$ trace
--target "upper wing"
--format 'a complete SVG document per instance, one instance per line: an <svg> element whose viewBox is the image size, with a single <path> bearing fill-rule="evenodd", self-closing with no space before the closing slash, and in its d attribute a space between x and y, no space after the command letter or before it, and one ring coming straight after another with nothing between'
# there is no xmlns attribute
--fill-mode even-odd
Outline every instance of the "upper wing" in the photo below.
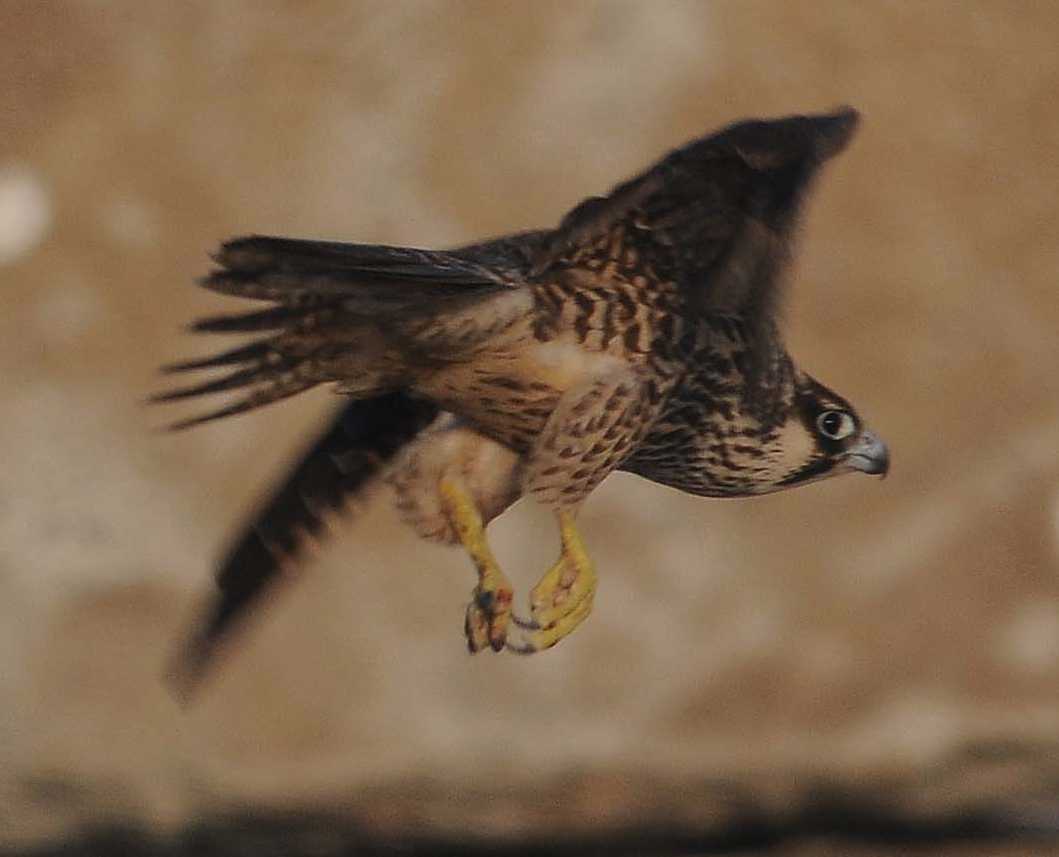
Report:
<svg viewBox="0 0 1059 857"><path fill-rule="evenodd" d="M858 114L848 107L831 114L740 122L674 151L649 170L614 189L609 196L589 199L571 211L543 244L532 273L543 278L560 269L584 265L601 254L650 269L656 277L680 284L694 310L752 317L770 315L775 305L777 275L784 260L802 195L820 165L845 147L857 126Z"/></svg>
<svg viewBox="0 0 1059 857"><path fill-rule="evenodd" d="M330 297L359 298L374 287L383 287L385 296L390 296L394 287L428 286L431 290L447 284L463 288L470 286L505 286L503 277L468 256L446 251L253 235L231 240L223 244L214 258L220 267L200 282L206 288L243 297L268 300L290 305L309 299Z"/></svg>
<svg viewBox="0 0 1059 857"><path fill-rule="evenodd" d="M327 514L339 511L346 502L367 486L393 456L436 417L439 409L429 403L395 393L368 400L354 401L340 411L324 433L309 448L251 520L219 566L217 577L218 590L208 609L171 666L169 677L180 695L186 698L194 689L223 639L262 597L309 542L321 534Z"/></svg>
<svg viewBox="0 0 1059 857"><path fill-rule="evenodd" d="M387 356L388 341L435 318L451 318L465 344L477 335L488 336L489 329L478 331L468 322L479 302L518 288L526 268L524 241L520 235L450 252L397 247L256 236L228 240L214 256L218 266L199 283L216 292L273 303L264 309L200 319L192 326L196 332L265 334L254 342L203 358L170 364L164 372L183 372L227 368L228 374L207 381L163 391L149 400L163 402L239 390L243 395L223 407L174 423L172 428L182 428L250 410L290 396L327 381L344 381L362 397L390 389L400 354Z"/></svg>

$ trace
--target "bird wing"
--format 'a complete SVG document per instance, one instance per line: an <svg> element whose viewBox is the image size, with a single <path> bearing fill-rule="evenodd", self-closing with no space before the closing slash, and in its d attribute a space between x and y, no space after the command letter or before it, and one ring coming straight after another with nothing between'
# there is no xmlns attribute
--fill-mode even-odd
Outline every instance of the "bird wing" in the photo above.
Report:
<svg viewBox="0 0 1059 857"><path fill-rule="evenodd" d="M626 367L601 376L567 392L551 415L529 455L524 485L541 503L554 508L575 507L610 473L624 462L657 419L666 392L656 379L644 377L634 369Z"/></svg>
<svg viewBox="0 0 1059 857"><path fill-rule="evenodd" d="M297 394L327 380L349 382L348 392L365 398L392 389L398 356L386 354L388 342L428 324L431 319L449 319L451 323L436 330L435 350L451 346L445 337L450 330L464 348L491 334L488 324L475 328L475 319L496 322L494 315L475 313L481 302L516 291L523 281L517 269L528 266L518 258L522 242L519 236L452 251L434 251L399 247L254 236L227 241L214 256L218 266L199 283L215 292L272 303L264 309L199 319L191 326L195 332L265 334L254 342L202 358L169 364L162 370L171 373L228 368L228 374L207 381L163 391L150 397L151 402L167 402L240 389L244 395L223 407L171 424L176 430L247 411Z"/></svg>
<svg viewBox="0 0 1059 857"><path fill-rule="evenodd" d="M820 165L845 147L857 126L858 114L848 107L829 114L740 122L676 150L642 174L614 188L608 196L590 198L572 210L542 244L531 273L545 279L562 269L583 265L601 252L618 261L651 270L657 278L677 283L684 289L689 304L695 311L749 317L771 315L775 307L777 274L787 257L788 246L804 192Z"/></svg>
<svg viewBox="0 0 1059 857"><path fill-rule="evenodd" d="M435 419L439 411L434 405L397 392L373 399L354 401L339 411L323 434L304 453L245 526L240 537L221 562L217 573L218 590L203 616L173 660L168 676L179 695L186 700L195 689L222 642L293 564L307 545L323 533L326 515L337 512L372 482L394 455Z"/></svg>
<svg viewBox="0 0 1059 857"><path fill-rule="evenodd" d="M395 284L411 287L425 285L431 288L448 284L463 288L470 286L505 286L501 276L467 256L447 251L253 235L227 241L213 257L220 267L202 280L201 285L212 290L243 297L275 301L289 306L308 299L332 296L359 297L372 287L383 286L388 290Z"/></svg>

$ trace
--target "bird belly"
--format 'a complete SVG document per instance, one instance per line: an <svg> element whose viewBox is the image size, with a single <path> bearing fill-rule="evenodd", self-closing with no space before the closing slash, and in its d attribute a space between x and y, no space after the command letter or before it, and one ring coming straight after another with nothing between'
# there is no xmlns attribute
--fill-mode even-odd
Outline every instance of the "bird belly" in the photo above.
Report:
<svg viewBox="0 0 1059 857"><path fill-rule="evenodd" d="M404 520L424 538L451 544L459 542L459 536L444 506L438 488L443 479L455 479L472 498L483 523L487 524L520 497L522 490L522 458L518 453L482 434L449 413L440 418L403 450L387 478L396 495L396 505Z"/></svg>
<svg viewBox="0 0 1059 857"><path fill-rule="evenodd" d="M523 341L518 348L476 355L474 360L448 364L436 370L417 384L417 389L445 409L458 415L484 433L514 450L523 451L530 449L564 394L612 371L624 364L620 357L610 354L589 351L571 339L558 338L545 342Z"/></svg>

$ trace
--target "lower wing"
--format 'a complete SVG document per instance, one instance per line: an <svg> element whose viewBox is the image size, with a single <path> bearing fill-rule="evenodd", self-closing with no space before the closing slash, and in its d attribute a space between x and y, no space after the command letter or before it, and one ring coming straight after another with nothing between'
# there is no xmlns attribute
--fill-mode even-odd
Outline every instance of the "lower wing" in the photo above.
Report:
<svg viewBox="0 0 1059 857"><path fill-rule="evenodd" d="M338 511L377 476L393 456L438 416L437 406L399 392L349 403L339 412L323 435L309 448L251 520L245 531L221 562L216 578L219 590L171 664L167 676L179 696L186 701L197 688L222 642L292 564L309 541L321 534L327 513Z"/></svg>

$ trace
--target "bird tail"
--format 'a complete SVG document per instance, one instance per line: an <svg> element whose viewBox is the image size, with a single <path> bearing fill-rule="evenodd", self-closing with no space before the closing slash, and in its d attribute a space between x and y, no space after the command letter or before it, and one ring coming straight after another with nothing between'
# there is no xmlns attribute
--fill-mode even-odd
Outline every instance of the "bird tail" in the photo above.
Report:
<svg viewBox="0 0 1059 857"><path fill-rule="evenodd" d="M171 663L166 675L178 698L188 702L222 644L253 606L289 571L306 547L323 534L327 515L337 512L370 485L396 454L438 416L437 406L401 393L395 393L350 403L338 413L326 431L304 453L245 528L246 532L230 549L219 566L217 577L218 593Z"/></svg>
<svg viewBox="0 0 1059 857"><path fill-rule="evenodd" d="M410 346L422 353L424 347L449 348L446 332L467 334L461 315L487 297L511 288L496 272L460 252L432 251L396 247L251 236L226 242L214 257L219 266L199 282L202 286L215 292L272 303L265 309L201 319L193 324L193 331L211 333L265 333L254 342L206 357L163 366L164 373L228 369L223 377L158 393L149 400L161 403L238 389L244 395L226 406L172 424L172 428L181 429L262 406L303 391L322 382L342 380L343 392L362 399L406 387ZM423 342L423 331L441 332L434 342ZM437 319L452 318L451 324L436 325Z"/></svg>

